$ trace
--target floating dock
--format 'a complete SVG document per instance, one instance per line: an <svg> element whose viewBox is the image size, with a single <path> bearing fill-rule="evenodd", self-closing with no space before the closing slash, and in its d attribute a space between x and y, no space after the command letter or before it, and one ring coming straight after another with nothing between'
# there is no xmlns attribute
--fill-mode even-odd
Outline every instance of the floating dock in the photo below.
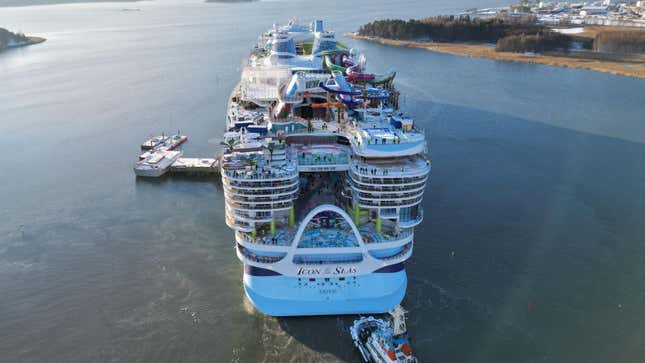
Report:
<svg viewBox="0 0 645 363"><path fill-rule="evenodd" d="M174 173L181 173L193 175L204 175L219 174L220 171L219 158L179 158L176 162L171 165L169 172Z"/></svg>
<svg viewBox="0 0 645 363"><path fill-rule="evenodd" d="M162 170L157 170L149 175L137 174L141 176L154 177L159 177L167 173L192 175L201 176L215 175L220 173L220 163L221 155L217 155L207 158L186 158L180 157L175 160L169 165L167 164L163 166ZM188 140L188 137L177 133L176 135L166 136L162 135L152 137L141 144L141 148L148 151L140 156L140 160L137 164L145 163L149 160L169 152Z"/></svg>

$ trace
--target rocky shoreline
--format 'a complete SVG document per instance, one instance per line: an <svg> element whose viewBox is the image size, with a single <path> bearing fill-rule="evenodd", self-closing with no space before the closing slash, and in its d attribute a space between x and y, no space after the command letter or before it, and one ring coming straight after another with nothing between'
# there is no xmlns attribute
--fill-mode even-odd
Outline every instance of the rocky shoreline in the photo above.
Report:
<svg viewBox="0 0 645 363"><path fill-rule="evenodd" d="M0 51L8 49L11 49L21 47L38 44L46 41L47 39L42 37L32 36L27 36L28 41L20 43L2 46L0 46Z"/></svg>

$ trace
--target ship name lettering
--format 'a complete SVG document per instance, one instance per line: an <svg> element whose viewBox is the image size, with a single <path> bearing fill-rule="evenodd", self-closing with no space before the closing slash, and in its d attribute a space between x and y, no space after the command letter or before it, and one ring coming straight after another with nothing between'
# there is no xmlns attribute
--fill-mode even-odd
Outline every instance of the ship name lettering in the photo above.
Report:
<svg viewBox="0 0 645 363"><path fill-rule="evenodd" d="M357 272L357 268L352 266L353 267L346 267L338 266L335 270L335 274L348 274L355 273Z"/></svg>
<svg viewBox="0 0 645 363"><path fill-rule="evenodd" d="M299 267L296 273L298 276L317 275L335 275L354 274L358 272L357 268L353 266L347 267L342 266L338 266L333 269L327 268L321 269L323 268L313 268Z"/></svg>
<svg viewBox="0 0 645 363"><path fill-rule="evenodd" d="M321 274L321 273L320 269L316 268L310 268L300 267L297 272L297 275L301 276L302 275L317 275Z"/></svg>

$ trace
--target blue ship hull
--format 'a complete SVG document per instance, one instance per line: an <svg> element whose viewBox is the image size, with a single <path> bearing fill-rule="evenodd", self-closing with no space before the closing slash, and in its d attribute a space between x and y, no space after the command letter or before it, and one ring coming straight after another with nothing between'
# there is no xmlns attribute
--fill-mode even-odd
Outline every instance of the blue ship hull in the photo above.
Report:
<svg viewBox="0 0 645 363"><path fill-rule="evenodd" d="M342 280L338 278L316 278L314 282L307 277L302 278L279 275L271 275L250 273L245 268L244 279L244 287L247 296L257 310L267 315L274 316L340 315L345 314L370 314L385 313L401 303L407 288L407 276L405 271L402 267L399 271L381 273L377 272L367 275L346 278Z"/></svg>

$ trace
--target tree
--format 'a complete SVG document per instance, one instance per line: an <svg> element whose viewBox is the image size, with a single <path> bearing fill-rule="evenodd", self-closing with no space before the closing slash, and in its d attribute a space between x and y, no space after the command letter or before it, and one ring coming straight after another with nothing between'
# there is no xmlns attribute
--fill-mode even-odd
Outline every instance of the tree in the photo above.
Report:
<svg viewBox="0 0 645 363"><path fill-rule="evenodd" d="M243 154L239 158L245 167L249 167L252 169L254 169L257 163L257 161L255 158L255 157L249 155Z"/></svg>
<svg viewBox="0 0 645 363"><path fill-rule="evenodd" d="M226 149L227 153L231 153L234 151L235 147L239 145L241 143L237 140L231 139L232 140L224 141L220 142L220 144L226 147Z"/></svg>

